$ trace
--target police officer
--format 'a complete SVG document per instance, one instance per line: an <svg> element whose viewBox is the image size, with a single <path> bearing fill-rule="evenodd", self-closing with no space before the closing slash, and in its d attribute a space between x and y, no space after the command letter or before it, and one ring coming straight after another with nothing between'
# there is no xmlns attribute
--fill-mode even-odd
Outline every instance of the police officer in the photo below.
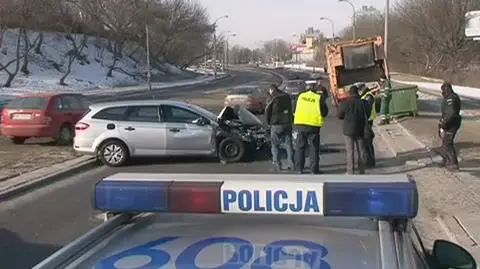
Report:
<svg viewBox="0 0 480 269"><path fill-rule="evenodd" d="M266 123L270 126L271 146L272 159L274 170L278 171L282 169L280 160L279 151L282 141L287 153L288 169L293 169L293 158L292 133L292 119L293 115L292 102L289 95L279 90L276 85L272 84L268 90L269 96L269 100L265 110Z"/></svg>
<svg viewBox="0 0 480 269"><path fill-rule="evenodd" d="M319 173L320 129L324 123L324 119L328 114L328 108L324 99L320 93L315 90L315 84L308 84L307 89L299 93L295 107L294 118L294 131L293 136L295 143L295 172L303 173L306 152L308 146L308 154L310 161L310 171L313 175ZM320 92L324 90L323 87L319 89Z"/></svg>
<svg viewBox="0 0 480 269"><path fill-rule="evenodd" d="M375 136L373 129L373 121L376 119L377 115L375 104L375 97L374 93L378 90L374 89L370 90L364 83L358 83L356 85L361 93L361 99L364 100L366 106L368 110L366 117L368 117L367 125L365 129L364 136L365 140L364 141L365 146L366 162L366 167L371 168L375 167L376 163L375 158L375 152L373 144L373 140Z"/></svg>
<svg viewBox="0 0 480 269"><path fill-rule="evenodd" d="M461 101L458 95L454 92L451 84L447 82L442 84L441 89L443 98L441 106L441 118L438 125L439 129L439 133L442 139L442 144L438 152L443 158L445 167L449 170L455 171L459 170L457 156L454 146L454 139L457 132L461 126L462 118L460 114L461 106Z"/></svg>

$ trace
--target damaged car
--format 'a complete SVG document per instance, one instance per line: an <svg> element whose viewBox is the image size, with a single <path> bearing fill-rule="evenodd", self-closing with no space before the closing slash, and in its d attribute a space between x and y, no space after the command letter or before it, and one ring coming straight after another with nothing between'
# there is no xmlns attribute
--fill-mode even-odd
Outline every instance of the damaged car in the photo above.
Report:
<svg viewBox="0 0 480 269"><path fill-rule="evenodd" d="M90 154L96 156L103 164L114 167L123 165L133 157L182 156L215 156L226 162L238 162L254 154L256 150L263 148L267 142L266 137L266 128L261 120L242 106L233 107L229 106L224 107L218 115L200 106L181 101L169 100L140 100L136 101L123 101L91 104L88 111L75 126L75 135L73 147L76 152L83 154Z"/></svg>

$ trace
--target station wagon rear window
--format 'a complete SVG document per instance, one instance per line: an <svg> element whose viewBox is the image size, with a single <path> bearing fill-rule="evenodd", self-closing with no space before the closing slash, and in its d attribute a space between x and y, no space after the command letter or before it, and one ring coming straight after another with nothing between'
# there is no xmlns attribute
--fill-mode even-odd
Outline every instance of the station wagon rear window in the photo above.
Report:
<svg viewBox="0 0 480 269"><path fill-rule="evenodd" d="M232 89L230 92L230 94L250 94L254 93L257 89L255 88L240 88L236 89Z"/></svg>
<svg viewBox="0 0 480 269"><path fill-rule="evenodd" d="M114 107L110 108L107 108L102 110L95 114L92 118L95 119L111 120L115 120L119 121L121 120L125 120L126 115L128 108L129 107Z"/></svg>
<svg viewBox="0 0 480 269"><path fill-rule="evenodd" d="M48 99L45 97L22 97L12 100L5 105L5 108L12 109L44 109L46 108L48 103Z"/></svg>

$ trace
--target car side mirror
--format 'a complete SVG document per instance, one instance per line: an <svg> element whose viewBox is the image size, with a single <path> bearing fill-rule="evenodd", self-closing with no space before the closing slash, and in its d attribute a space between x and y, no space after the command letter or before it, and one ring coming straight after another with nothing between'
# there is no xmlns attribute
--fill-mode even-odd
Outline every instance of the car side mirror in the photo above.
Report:
<svg viewBox="0 0 480 269"><path fill-rule="evenodd" d="M197 125L202 126L210 124L210 121L204 118L198 118L194 120L193 119L192 123Z"/></svg>
<svg viewBox="0 0 480 269"><path fill-rule="evenodd" d="M477 269L477 265L475 260L471 254L466 250L462 247L456 244L449 241L443 240L435 240L433 247L431 257L432 268L437 269L443 269L447 268L456 269Z"/></svg>

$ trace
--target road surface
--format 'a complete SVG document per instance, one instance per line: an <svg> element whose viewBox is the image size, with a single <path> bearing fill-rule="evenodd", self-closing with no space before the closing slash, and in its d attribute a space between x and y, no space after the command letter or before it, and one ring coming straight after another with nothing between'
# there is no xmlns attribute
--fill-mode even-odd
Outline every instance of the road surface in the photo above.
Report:
<svg viewBox="0 0 480 269"><path fill-rule="evenodd" d="M57 183L35 191L10 201L3 203L0 212L0 254L1 268L13 268L18 269L29 268L53 252L100 223L99 214L91 209L91 196L93 184L98 180L118 172L194 173L271 173L271 161L265 158L253 162L222 165L217 161L212 159L194 160L175 158L176 159L148 159L136 160L129 166L116 169L102 166L68 178ZM335 110L331 108L331 114L327 117L325 125L321 133L321 140L324 147L320 162L321 169L329 173L345 173L344 160L343 139L341 135L341 122L334 117ZM269 80L273 82L278 82L274 77L242 71L237 73L234 78L222 81L215 85L196 87L182 87L182 90L205 90L250 82L254 80ZM155 93L160 96L165 97L179 91L179 87L172 90L161 90ZM149 98L149 93L136 93L134 98ZM305 74L301 74L305 80L310 77ZM280 71L287 75L289 71Z"/></svg>

